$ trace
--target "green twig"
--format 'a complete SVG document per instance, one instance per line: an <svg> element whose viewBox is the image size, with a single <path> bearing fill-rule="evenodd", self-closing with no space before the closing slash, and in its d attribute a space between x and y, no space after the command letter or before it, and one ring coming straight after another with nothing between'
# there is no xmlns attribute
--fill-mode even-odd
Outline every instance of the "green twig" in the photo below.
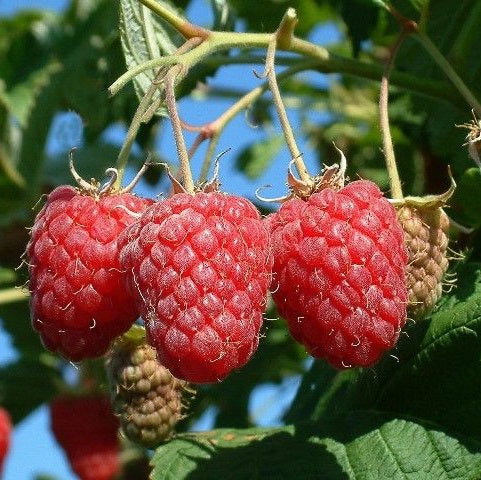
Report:
<svg viewBox="0 0 481 480"><path fill-rule="evenodd" d="M210 138L209 145L202 166L200 176L200 180L204 182L207 177L215 152L221 134L227 125L238 113L247 108L269 88L269 82L265 83L246 93L214 121L201 127L197 128L204 140ZM286 69L277 76L277 81L281 81L294 75L299 72L312 69L312 61L308 60Z"/></svg>
<svg viewBox="0 0 481 480"><path fill-rule="evenodd" d="M11 287L13 288L8 288L0 290L0 305L21 301L24 301L29 298L29 292L24 290L17 287Z"/></svg>

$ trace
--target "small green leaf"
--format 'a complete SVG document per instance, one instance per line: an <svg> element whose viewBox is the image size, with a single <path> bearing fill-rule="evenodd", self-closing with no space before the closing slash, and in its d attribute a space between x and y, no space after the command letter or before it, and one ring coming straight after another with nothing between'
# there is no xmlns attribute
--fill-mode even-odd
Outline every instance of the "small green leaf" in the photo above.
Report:
<svg viewBox="0 0 481 480"><path fill-rule="evenodd" d="M275 135L259 142L254 143L243 150L236 159L236 167L250 178L257 178L263 174L280 150L284 144L284 137L281 135Z"/></svg>
<svg viewBox="0 0 481 480"><path fill-rule="evenodd" d="M122 46L126 62L127 68L131 69L147 61L166 55L172 54L182 42L180 34L170 27L149 9L136 0L121 0L120 29ZM135 77L134 82L135 89L139 98L143 97L153 82L156 74L155 70L147 70ZM164 116L168 113L163 106L155 112L159 115ZM173 10L172 4L164 0L158 0L162 5ZM160 91L154 95L153 102L160 97Z"/></svg>
<svg viewBox="0 0 481 480"><path fill-rule="evenodd" d="M33 359L37 358L45 350L41 343L39 336L32 327L30 319L29 301L5 304L0 305L0 316L4 328L12 337L15 348L24 356Z"/></svg>
<svg viewBox="0 0 481 480"><path fill-rule="evenodd" d="M481 218L480 214L481 208L481 171L477 168L473 167L465 171L457 182L458 186L450 202L453 210L456 214L456 218L460 221L474 228L481 226Z"/></svg>

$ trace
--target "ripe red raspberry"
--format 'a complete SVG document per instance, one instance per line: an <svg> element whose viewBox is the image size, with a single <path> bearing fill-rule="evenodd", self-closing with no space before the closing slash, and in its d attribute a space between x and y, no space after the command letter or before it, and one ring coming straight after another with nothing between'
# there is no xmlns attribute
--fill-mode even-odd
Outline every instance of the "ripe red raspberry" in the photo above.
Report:
<svg viewBox="0 0 481 480"><path fill-rule="evenodd" d="M2 471L4 462L9 450L10 443L10 439L12 428L10 417L7 411L0 407L0 477Z"/></svg>
<svg viewBox="0 0 481 480"><path fill-rule="evenodd" d="M384 351L393 347L406 320L407 289L405 283L405 270L407 255L403 240L403 232L396 217L396 211L384 197L378 187L369 181L359 180L337 190L327 187L305 199L295 198L288 200L268 220L271 230L274 257L272 295L280 313L287 321L292 336L306 347L313 356L327 359L334 367L369 366L377 362Z"/></svg>
<svg viewBox="0 0 481 480"><path fill-rule="evenodd" d="M59 397L50 404L51 428L56 439L64 450L74 472L83 480L112 480L120 471L120 448L117 434L118 430L118 421L112 411L108 397L104 396L91 396L87 397Z"/></svg>
<svg viewBox="0 0 481 480"><path fill-rule="evenodd" d="M32 325L39 332L46 348L74 361L102 355L116 336L125 332L138 316L134 300L128 295L120 266L117 242L120 233L135 220L135 214L143 211L150 201L125 193L95 197L68 186L60 186L50 193L45 204L35 220L27 250L30 279Z"/></svg>
<svg viewBox="0 0 481 480"><path fill-rule="evenodd" d="M243 366L256 350L270 279L272 261L269 252L269 235L256 208L247 199L216 192L194 194L180 193L147 209L139 221L126 231L119 242L122 246L121 259L123 268L129 272L132 289L137 298L146 326L147 339L157 350L159 359L176 377L197 383L219 381L234 369Z"/></svg>

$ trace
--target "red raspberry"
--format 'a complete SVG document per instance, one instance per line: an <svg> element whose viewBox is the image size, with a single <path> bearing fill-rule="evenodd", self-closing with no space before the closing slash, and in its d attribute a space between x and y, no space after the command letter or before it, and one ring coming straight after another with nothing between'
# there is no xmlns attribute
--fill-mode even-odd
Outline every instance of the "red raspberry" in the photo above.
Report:
<svg viewBox="0 0 481 480"><path fill-rule="evenodd" d="M44 206L36 217L27 249L29 264L31 299L31 314L33 327L39 332L46 348L74 361L103 355L114 338L128 329L138 316L134 300L127 293L119 260L117 241L121 232L135 220L135 214L142 212L150 201L126 193L114 195L103 195L98 198L82 193L70 186L60 186L50 193Z"/></svg>
<svg viewBox="0 0 481 480"><path fill-rule="evenodd" d="M8 453L12 428L10 417L7 411L0 407L0 477L3 468L3 464Z"/></svg>
<svg viewBox="0 0 481 480"><path fill-rule="evenodd" d="M148 342L157 349L159 359L176 377L198 383L217 382L234 369L243 366L256 350L270 277L272 260L269 251L269 235L256 208L246 199L216 192L194 194L180 193L147 209L139 221L126 231L119 242L123 247L121 251L122 266L133 274L130 278L132 290L136 294L145 323Z"/></svg>
<svg viewBox="0 0 481 480"><path fill-rule="evenodd" d="M74 472L83 480L112 480L120 471L120 449L118 437L118 421L112 411L108 396L90 396L88 397L61 397L54 400L50 406L51 428L56 439L64 450Z"/></svg>
<svg viewBox="0 0 481 480"><path fill-rule="evenodd" d="M407 289L405 282L405 271L407 255L403 240L403 232L396 217L396 211L384 197L376 184L361 179L351 183L337 191L329 187L311 195L306 201L296 197L287 201L268 220L272 234L274 260L272 294L280 314L287 320L292 336L306 347L313 356L327 359L334 367L369 366L377 362L384 351L393 347L406 320Z"/></svg>

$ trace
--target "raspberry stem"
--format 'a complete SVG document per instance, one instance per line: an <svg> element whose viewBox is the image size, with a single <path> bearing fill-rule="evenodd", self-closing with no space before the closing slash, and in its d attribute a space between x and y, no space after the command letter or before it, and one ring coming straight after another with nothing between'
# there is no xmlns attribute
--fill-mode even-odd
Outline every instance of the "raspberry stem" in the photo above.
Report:
<svg viewBox="0 0 481 480"><path fill-rule="evenodd" d="M238 113L247 108L269 88L269 82L265 83L244 94L241 98L234 103L216 119L206 124L199 126L194 126L183 123L184 128L190 131L199 132L193 144L189 150L189 158L191 158L201 143L209 138L209 144L203 162L199 179L201 182L206 180L208 175L214 154L221 134L227 125ZM314 64L313 60L308 60L286 69L277 76L278 81L288 78L299 72L307 70L312 68Z"/></svg>
<svg viewBox="0 0 481 480"><path fill-rule="evenodd" d="M302 181L308 182L310 178L306 167L302 159L302 154L298 148L292 128L290 124L282 98L277 81L275 69L275 56L277 45L279 44L285 47L290 45L292 41L294 28L297 22L297 17L296 12L293 8L289 8L283 18L279 27L274 36L273 40L269 43L266 57L265 72L272 95L273 99L284 134L286 142L291 153L291 157L295 164Z"/></svg>
<svg viewBox="0 0 481 480"><path fill-rule="evenodd" d="M189 193L194 193L194 183L190 167L189 156L185 143L185 141L182 130L182 124L179 116L175 94L175 80L181 75L182 69L182 65L176 65L170 69L165 78L166 98L167 107L170 117L178 155L180 162L180 167L182 174L184 189Z"/></svg>
<svg viewBox="0 0 481 480"><path fill-rule="evenodd" d="M403 198L402 188L396 162L392 139L390 131L388 107L389 87L389 77L394 65L395 58L400 46L410 31L404 28L399 35L394 44L390 49L390 52L381 81L380 95L379 100L379 112L380 126L382 135L383 151L389 178L392 198L401 199Z"/></svg>
<svg viewBox="0 0 481 480"><path fill-rule="evenodd" d="M251 64L265 62L258 57L242 53L235 56L212 56L213 53L241 46L243 49L267 47L272 39L272 34L264 34L237 32L208 31L208 35L199 27L195 26L189 35L196 32L200 35L190 37L190 40L196 40L197 45L189 51L165 56L147 61L129 70L119 77L108 89L110 96L114 95L136 76L145 71L180 63L190 68L202 61L213 67L224 66L228 64L237 63ZM281 35L281 41L276 48L311 58L314 62L312 69L324 73L329 73L333 72L355 76L361 78L377 80L381 79L382 69L376 65L330 53L327 49L296 37L292 35L290 42L286 40L283 29ZM417 93L447 100L454 104L459 104L459 95L457 91L444 82L421 78L401 72L393 72L392 83ZM153 0L146 0L142 3L157 14L164 20L175 28L179 27L187 33L183 26L187 22ZM298 61L294 58L290 57L280 60L284 63L291 64Z"/></svg>

